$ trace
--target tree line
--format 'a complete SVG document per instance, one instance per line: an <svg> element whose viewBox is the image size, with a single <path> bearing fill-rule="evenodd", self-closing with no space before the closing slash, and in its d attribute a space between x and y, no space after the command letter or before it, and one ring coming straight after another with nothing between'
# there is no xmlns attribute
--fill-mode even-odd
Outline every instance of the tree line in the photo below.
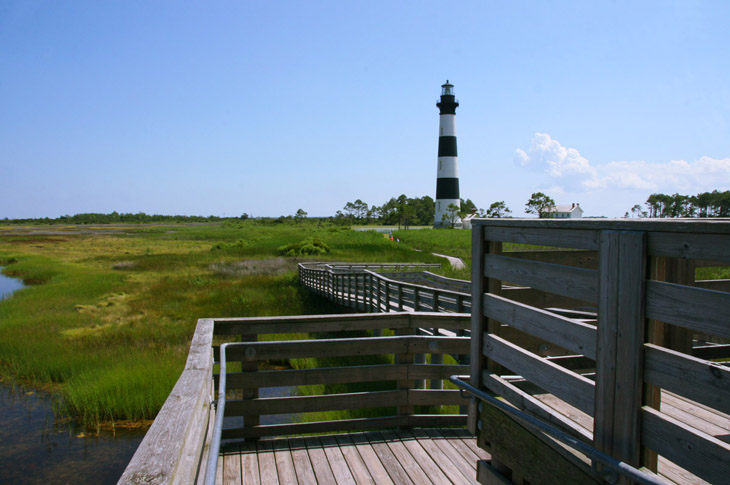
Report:
<svg viewBox="0 0 730 485"><path fill-rule="evenodd" d="M208 216L161 215L157 214L147 214L143 212L133 213L119 213L115 211L107 214L103 213L81 213L73 215L65 215L54 218L44 217L46 218L3 219L5 223L26 224L38 223L45 224L103 224L126 223L139 224L143 223L208 222L218 222L231 219L232 218L222 217L212 215ZM244 214L236 219L248 219L248 214Z"/></svg>
<svg viewBox="0 0 730 485"><path fill-rule="evenodd" d="M419 226L430 226L434 224L435 203L433 198L429 196L417 197L408 197L404 194L397 197L392 197L382 205L369 205L360 199L346 203L342 210L337 211L334 217L334 221L344 224L361 225L375 224L386 225L396 225L400 227ZM479 208L470 198L460 200L460 207L453 206L451 217L452 222L467 215L475 213L481 217L509 217L511 211L503 201L495 202L486 210Z"/></svg>
<svg viewBox="0 0 730 485"><path fill-rule="evenodd" d="M715 190L711 192L705 192L694 195L682 195L677 193L670 195L659 193L651 194L644 203L646 210L638 204L634 205L629 212L625 212L625 217L641 218L646 217L663 218L690 217L710 218L715 217L730 217L730 190L722 192Z"/></svg>

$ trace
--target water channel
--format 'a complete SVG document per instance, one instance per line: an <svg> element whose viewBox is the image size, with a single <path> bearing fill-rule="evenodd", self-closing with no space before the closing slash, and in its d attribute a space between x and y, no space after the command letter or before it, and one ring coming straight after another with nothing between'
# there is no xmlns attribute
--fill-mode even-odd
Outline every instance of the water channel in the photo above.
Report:
<svg viewBox="0 0 730 485"><path fill-rule="evenodd" d="M24 388L7 382L0 381L0 483L49 484L99 484L116 483L145 434L145 430L118 430L113 432L90 433L72 422L56 419L52 409L52 396L47 393ZM22 281L0 274L0 305L16 291L23 288Z"/></svg>

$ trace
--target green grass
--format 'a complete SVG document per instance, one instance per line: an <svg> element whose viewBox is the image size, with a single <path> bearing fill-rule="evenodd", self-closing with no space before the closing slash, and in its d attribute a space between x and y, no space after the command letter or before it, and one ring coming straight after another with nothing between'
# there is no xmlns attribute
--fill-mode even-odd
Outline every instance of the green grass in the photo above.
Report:
<svg viewBox="0 0 730 485"><path fill-rule="evenodd" d="M3 235L20 228L0 228L0 260L5 266L4 273L22 278L31 285L0 304L0 376L35 387L51 389L56 397L56 410L94 428L106 422L153 419L182 371L198 317L234 317L334 313L340 308L302 288L296 280L296 263L303 260L382 262L436 262L440 259L393 242L374 232L356 232L331 226L310 224L266 225L249 221L212 225L150 225L117 227L105 226L100 234L85 234L92 227L54 227L54 235ZM312 237L320 238L332 250L327 255L303 258L279 257L278 247Z"/></svg>

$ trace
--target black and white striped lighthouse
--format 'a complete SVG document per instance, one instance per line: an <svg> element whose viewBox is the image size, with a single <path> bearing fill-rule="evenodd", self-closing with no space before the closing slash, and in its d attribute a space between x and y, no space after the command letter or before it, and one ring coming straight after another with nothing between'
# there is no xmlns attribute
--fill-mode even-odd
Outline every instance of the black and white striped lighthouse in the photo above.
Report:
<svg viewBox="0 0 730 485"><path fill-rule="evenodd" d="M443 84L440 100L436 105L440 111L440 122L438 152L438 162L436 195L434 228L449 227L452 221L449 215L448 207L452 204L460 209L457 148L457 143L455 127L455 111L459 104L455 97L452 84L448 80Z"/></svg>

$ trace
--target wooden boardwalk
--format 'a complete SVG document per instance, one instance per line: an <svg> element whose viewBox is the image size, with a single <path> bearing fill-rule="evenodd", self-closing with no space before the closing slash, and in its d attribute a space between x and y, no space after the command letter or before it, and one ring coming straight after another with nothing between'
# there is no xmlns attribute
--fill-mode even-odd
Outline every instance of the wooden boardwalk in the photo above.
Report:
<svg viewBox="0 0 730 485"><path fill-rule="evenodd" d="M465 429L414 429L407 431L383 431L283 439L273 439L230 444L223 448L223 459L219 461L217 483L224 484L392 484L476 484L476 465L478 460L488 459L490 455L477 447L474 439Z"/></svg>

